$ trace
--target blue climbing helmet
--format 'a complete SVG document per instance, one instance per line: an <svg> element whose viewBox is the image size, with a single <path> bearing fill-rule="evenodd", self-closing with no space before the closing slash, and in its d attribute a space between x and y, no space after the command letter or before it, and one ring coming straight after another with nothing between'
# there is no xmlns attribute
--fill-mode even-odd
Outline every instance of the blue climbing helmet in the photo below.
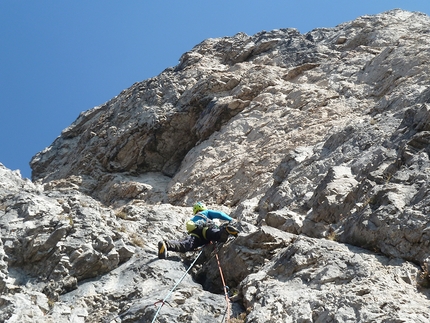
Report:
<svg viewBox="0 0 430 323"><path fill-rule="evenodd" d="M193 205L193 214L195 214L201 211L206 210L207 210L207 208L204 203L200 202L198 202Z"/></svg>

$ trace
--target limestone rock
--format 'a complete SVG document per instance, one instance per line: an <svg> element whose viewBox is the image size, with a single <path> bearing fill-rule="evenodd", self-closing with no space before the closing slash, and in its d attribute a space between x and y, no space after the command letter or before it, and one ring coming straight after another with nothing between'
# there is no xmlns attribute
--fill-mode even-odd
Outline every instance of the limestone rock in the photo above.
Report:
<svg viewBox="0 0 430 323"><path fill-rule="evenodd" d="M331 321L346 322L372 321L379 322L393 322L399 320L406 322L427 322L430 318L426 309L428 302L428 292L416 294L416 279L420 271L418 267L399 259L391 259L377 255L362 249L325 240L318 240L299 237L279 252L262 268L256 273L250 274L242 281L241 286L245 307L253 309L246 319L252 322L274 322L278 321L299 322L327 322Z"/></svg>
<svg viewBox="0 0 430 323"><path fill-rule="evenodd" d="M31 162L33 182L0 165L0 322L150 322L166 295L168 303L160 309L159 322L204 322L221 321L227 305L216 252L231 294L233 318L246 322L428 322L430 271L429 220L430 92L427 85L430 74L428 65L430 17L397 9L376 15L360 17L332 28L319 28L302 35L295 29L264 31L251 36L244 34L205 40L180 57L178 66L168 68L156 77L136 83L106 103L82 113L49 147L35 155ZM184 225L191 214L191 204L198 200L232 215L242 233L222 245L207 245L193 268L189 268L198 253L170 253L166 261L157 259L157 242L163 239L180 239L186 235Z"/></svg>

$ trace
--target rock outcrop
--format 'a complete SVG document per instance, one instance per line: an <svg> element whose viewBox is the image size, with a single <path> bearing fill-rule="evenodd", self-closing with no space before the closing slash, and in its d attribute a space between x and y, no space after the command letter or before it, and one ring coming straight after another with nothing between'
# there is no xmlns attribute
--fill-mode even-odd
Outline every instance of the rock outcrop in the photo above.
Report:
<svg viewBox="0 0 430 323"><path fill-rule="evenodd" d="M198 322L221 321L227 307L215 252L218 256L232 297L232 316L239 322L430 322L429 276L430 256L429 184L430 164L429 16L395 9L375 16L364 16L332 28L320 28L303 35L293 28L205 40L183 55L178 65L151 79L135 84L104 104L82 113L49 147L32 158L32 181L22 179L19 173L0 166L0 320L7 322L151 322L159 305L194 260L196 254L171 254L165 262L155 256L159 239L181 239L192 202L200 200L233 216L243 232L215 250L209 245L161 310L159 322Z"/></svg>

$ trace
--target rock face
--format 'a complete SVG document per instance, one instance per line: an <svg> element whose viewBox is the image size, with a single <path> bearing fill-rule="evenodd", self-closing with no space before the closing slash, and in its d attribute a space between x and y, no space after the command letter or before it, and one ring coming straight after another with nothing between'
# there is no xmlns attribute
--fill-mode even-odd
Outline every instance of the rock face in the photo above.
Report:
<svg viewBox="0 0 430 323"><path fill-rule="evenodd" d="M182 56L178 65L162 72L159 76L133 85L108 102L83 113L47 148L32 158L33 181L23 180L19 174L0 166L0 322L151 322L165 295L171 296L159 312L158 322L221 322L227 306L215 251L232 297L232 317L241 322L429 322L430 210L429 178L430 170L430 66L428 62L430 18L424 14L395 10L372 16L364 16L332 28L317 29L303 35L294 29L275 30L250 36L243 34L217 39L207 39ZM188 275L184 274L198 253L170 254L167 261L156 259L157 242L162 239L181 239L192 203L200 200L235 217L243 233L214 250L208 245Z"/></svg>

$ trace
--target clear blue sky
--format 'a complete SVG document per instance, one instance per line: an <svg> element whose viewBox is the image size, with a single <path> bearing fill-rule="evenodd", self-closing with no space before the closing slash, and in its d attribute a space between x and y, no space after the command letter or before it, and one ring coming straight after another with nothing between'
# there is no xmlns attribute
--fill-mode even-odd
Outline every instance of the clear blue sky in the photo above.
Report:
<svg viewBox="0 0 430 323"><path fill-rule="evenodd" d="M241 32L252 35L260 31L293 27L304 33L319 27L332 27L366 14L375 14L396 8L430 14L430 0L362 0L358 1L342 0L266 0L198 0L169 1L155 0L26 0L0 0L0 163L13 170L19 169L23 177L32 177L29 163L33 155L50 145L62 131L76 119L80 113L107 101L135 83L157 75L166 68L177 65L181 55L205 39L228 36Z"/></svg>

